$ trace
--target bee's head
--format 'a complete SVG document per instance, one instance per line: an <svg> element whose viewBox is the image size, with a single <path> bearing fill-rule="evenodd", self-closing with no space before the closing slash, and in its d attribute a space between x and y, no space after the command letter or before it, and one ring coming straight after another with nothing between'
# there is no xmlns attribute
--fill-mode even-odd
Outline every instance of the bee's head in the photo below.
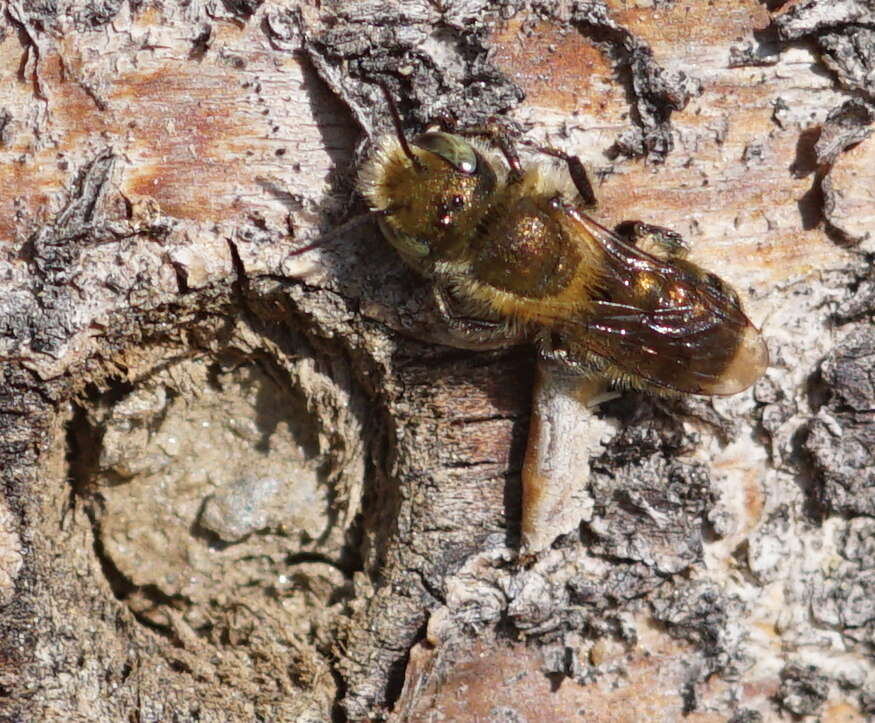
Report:
<svg viewBox="0 0 875 723"><path fill-rule="evenodd" d="M427 132L416 137L409 145L392 136L380 143L372 157L363 167L359 177L359 188L373 210L380 213L383 232L407 261L424 271L436 261L457 259L465 250L466 244L482 219L497 181L493 167L473 145L459 136L441 132Z"/></svg>

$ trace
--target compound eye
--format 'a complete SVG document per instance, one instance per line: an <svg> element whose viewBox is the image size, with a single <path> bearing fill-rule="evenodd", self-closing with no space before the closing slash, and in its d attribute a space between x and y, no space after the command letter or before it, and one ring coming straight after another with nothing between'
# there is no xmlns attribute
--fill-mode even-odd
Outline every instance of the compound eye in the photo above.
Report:
<svg viewBox="0 0 875 723"><path fill-rule="evenodd" d="M477 157L473 147L458 136L441 132L428 132L417 137L414 141L414 145L437 155L451 165L458 171L465 174L474 174L477 169Z"/></svg>

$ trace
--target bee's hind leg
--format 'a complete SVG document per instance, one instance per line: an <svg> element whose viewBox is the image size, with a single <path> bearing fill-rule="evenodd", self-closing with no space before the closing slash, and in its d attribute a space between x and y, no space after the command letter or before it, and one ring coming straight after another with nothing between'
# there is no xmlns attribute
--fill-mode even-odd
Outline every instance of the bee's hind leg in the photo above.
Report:
<svg viewBox="0 0 875 723"><path fill-rule="evenodd" d="M690 244L677 232L664 227L648 224L638 221L626 221L616 226L615 231L636 247L661 259L672 259L685 258L690 250Z"/></svg>

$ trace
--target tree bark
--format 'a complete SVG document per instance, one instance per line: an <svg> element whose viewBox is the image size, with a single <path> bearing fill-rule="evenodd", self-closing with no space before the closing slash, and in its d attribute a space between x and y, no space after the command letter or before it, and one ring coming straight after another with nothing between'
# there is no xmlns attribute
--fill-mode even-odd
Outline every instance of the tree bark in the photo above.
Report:
<svg viewBox="0 0 875 723"><path fill-rule="evenodd" d="M5 3L0 34L0 380L0 716L5 720L572 720L863 720L875 711L875 582L873 276L875 14L865 2L568 2L346 2L296 5L277 1ZM520 477L536 358L527 346L481 352L454 348L425 281L406 268L368 220L354 187L356 165L391 122L375 79L396 92L409 133L449 112L468 125L498 114L536 140L580 155L598 181L596 218L607 227L630 218L674 228L693 243L692 259L735 285L767 339L773 364L752 390L726 399L656 398L628 391L580 421L598 431L573 530L541 553L519 556ZM291 252L322 236L321 245L298 256Z"/></svg>

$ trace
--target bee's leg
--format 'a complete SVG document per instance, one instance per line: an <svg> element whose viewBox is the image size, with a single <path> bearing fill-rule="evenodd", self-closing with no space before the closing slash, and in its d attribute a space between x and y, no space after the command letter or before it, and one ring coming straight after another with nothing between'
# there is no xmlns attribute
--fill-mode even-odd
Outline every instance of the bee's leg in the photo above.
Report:
<svg viewBox="0 0 875 723"><path fill-rule="evenodd" d="M680 234L670 229L637 221L626 221L616 226L615 231L638 248L662 259L676 259L686 257L690 250L690 245Z"/></svg>
<svg viewBox="0 0 875 723"><path fill-rule="evenodd" d="M508 181L512 183L517 182L522 179L523 175L522 167L511 131L500 123L497 118L490 118L485 126L477 126L455 129L451 132L461 136L485 138L498 148L508 164L509 170Z"/></svg>
<svg viewBox="0 0 875 723"><path fill-rule="evenodd" d="M539 152L561 160L567 164L569 174L586 208L594 208L598 202L588 173L579 156L568 154L558 149L548 146L540 146L529 141L523 140L524 144L531 147Z"/></svg>
<svg viewBox="0 0 875 723"><path fill-rule="evenodd" d="M551 368L551 374L557 377L563 375L582 383L586 380L600 379L605 389L604 394L591 397L591 406L596 406L618 396L618 392L611 389L612 374L608 371L606 362L598 357L592 356L587 359L580 359L580 352L575 353L564 346L561 338L556 337L549 331L541 331L535 338L535 342L540 364Z"/></svg>
<svg viewBox="0 0 875 723"><path fill-rule="evenodd" d="M678 233L670 229L637 221L627 221L616 227L615 231L639 248L660 258L685 258L690 250L689 243ZM557 158L565 162L570 176L581 198L586 206L591 208L597 206L597 199L585 167L579 157L549 146L541 146L522 139L522 143L546 155Z"/></svg>
<svg viewBox="0 0 875 723"><path fill-rule="evenodd" d="M585 375L590 371L575 361L557 338L548 330L543 330L537 335L535 342L540 362L553 365L558 369L564 369L571 375Z"/></svg>
<svg viewBox="0 0 875 723"><path fill-rule="evenodd" d="M499 318L491 319L468 314L464 310L445 287L436 283L432 288L435 306L440 316L445 323L450 338L444 341L449 345L464 348L482 350L499 348L523 342L526 337L524 331Z"/></svg>
<svg viewBox="0 0 875 723"><path fill-rule="evenodd" d="M440 109L432 119L432 122L436 123L443 132L458 135L458 120L448 109Z"/></svg>

